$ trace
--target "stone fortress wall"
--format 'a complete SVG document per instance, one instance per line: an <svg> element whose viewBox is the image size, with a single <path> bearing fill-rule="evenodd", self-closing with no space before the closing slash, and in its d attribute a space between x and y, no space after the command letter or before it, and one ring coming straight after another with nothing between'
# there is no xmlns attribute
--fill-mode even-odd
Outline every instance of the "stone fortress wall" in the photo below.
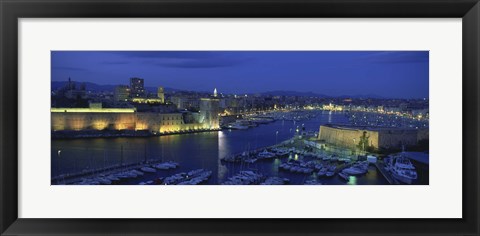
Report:
<svg viewBox="0 0 480 236"><path fill-rule="evenodd" d="M133 109L109 109L105 108L95 109L82 108L78 109L73 108L52 108L51 113L51 131L74 131L97 130L147 130L151 132L169 132L190 131L210 129L218 129L215 123L207 122L186 123L182 113L167 113L145 112L137 112Z"/></svg>
<svg viewBox="0 0 480 236"><path fill-rule="evenodd" d="M370 146L376 149L400 148L404 145L408 146L413 145L417 145L420 140L428 139L428 129L414 129L392 128L364 127L333 125L322 125L320 128L318 139L330 144L342 147L356 149L364 133L368 137L368 142Z"/></svg>

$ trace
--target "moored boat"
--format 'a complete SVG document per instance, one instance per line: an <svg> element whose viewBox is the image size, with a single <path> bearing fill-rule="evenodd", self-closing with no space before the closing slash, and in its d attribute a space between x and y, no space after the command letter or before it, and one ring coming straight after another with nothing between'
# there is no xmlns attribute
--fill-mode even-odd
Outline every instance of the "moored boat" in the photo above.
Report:
<svg viewBox="0 0 480 236"><path fill-rule="evenodd" d="M154 168L148 167L142 167L140 170L144 172L153 173L157 172L156 171Z"/></svg>
<svg viewBox="0 0 480 236"><path fill-rule="evenodd" d="M414 166L408 158L404 156L403 152L400 156L394 156L387 159L386 165L386 169L391 173L394 178L403 183L410 184L411 184L418 178L416 170Z"/></svg>

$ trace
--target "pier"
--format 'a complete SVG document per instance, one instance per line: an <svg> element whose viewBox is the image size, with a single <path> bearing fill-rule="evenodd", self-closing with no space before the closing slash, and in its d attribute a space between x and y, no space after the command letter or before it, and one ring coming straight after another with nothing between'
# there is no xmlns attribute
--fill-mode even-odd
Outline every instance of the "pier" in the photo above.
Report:
<svg viewBox="0 0 480 236"><path fill-rule="evenodd" d="M79 172L75 173L63 174L52 178L50 182L57 184L71 184L79 181L83 178L90 177L100 174L107 175L121 171L127 171L141 168L147 166L149 166L163 162L160 160L151 160L138 163L124 164L120 164L106 167L102 168L98 168L90 170L86 170Z"/></svg>

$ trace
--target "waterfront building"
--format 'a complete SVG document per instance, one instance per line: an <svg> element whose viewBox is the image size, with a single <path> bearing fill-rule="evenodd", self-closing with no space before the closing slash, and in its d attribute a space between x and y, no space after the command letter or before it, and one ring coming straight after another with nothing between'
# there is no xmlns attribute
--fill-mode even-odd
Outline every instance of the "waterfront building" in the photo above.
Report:
<svg viewBox="0 0 480 236"><path fill-rule="evenodd" d="M211 97L209 98L201 98L200 101L200 122L204 124L210 129L218 129L220 128L219 119L219 99L215 97Z"/></svg>
<svg viewBox="0 0 480 236"><path fill-rule="evenodd" d="M409 146L414 146L418 145L420 141L429 139L429 133L428 128L419 129L409 128L383 127L361 126L327 124L320 126L318 140L341 147L353 149L366 150L371 149L375 150L384 149L398 149L402 147L402 145Z"/></svg>
<svg viewBox="0 0 480 236"><path fill-rule="evenodd" d="M144 79L140 78L137 78L133 77L135 78L130 78L130 96L133 97L143 97L145 96Z"/></svg>
<svg viewBox="0 0 480 236"><path fill-rule="evenodd" d="M96 108L51 108L51 127L52 131L58 131L69 130L73 131L92 130L101 130L108 129L119 130L134 129L135 125L135 110L131 108Z"/></svg>
<svg viewBox="0 0 480 236"><path fill-rule="evenodd" d="M125 85L119 85L115 87L114 94L114 101L117 102L124 102L128 101L128 99L130 95L130 90L129 86Z"/></svg>
<svg viewBox="0 0 480 236"><path fill-rule="evenodd" d="M204 113L201 120L199 112L196 116L193 112L186 122L184 114L179 112L173 113L145 112L139 112L133 108L103 108L100 106L93 106L88 108L51 108L51 131L86 131L119 130L145 130L155 134L157 133L188 132L193 132L199 130L215 130L219 128L218 123L218 115L212 114L214 109L210 109L209 112ZM215 105L210 106L215 108Z"/></svg>

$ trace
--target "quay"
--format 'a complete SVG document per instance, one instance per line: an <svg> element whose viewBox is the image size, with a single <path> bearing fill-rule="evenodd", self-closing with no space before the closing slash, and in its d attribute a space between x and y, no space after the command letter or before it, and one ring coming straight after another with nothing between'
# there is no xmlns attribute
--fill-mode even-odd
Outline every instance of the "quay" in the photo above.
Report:
<svg viewBox="0 0 480 236"><path fill-rule="evenodd" d="M107 175L121 171L128 171L141 168L147 166L149 166L163 162L160 160L148 160L150 161L145 161L138 163L124 164L120 164L106 167L102 168L98 168L90 170L87 170L75 173L63 174L52 178L50 183L61 184L71 184L82 180L82 178L86 178L91 177L95 175L102 174Z"/></svg>

